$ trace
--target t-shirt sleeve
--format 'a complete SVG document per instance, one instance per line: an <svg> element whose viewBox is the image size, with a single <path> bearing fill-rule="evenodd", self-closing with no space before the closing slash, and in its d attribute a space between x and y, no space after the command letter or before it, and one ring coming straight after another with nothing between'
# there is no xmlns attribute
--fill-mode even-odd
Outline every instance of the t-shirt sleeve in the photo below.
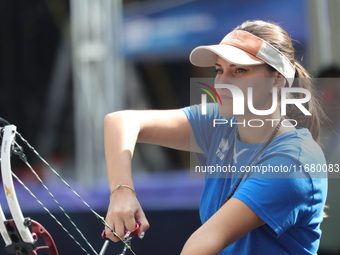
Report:
<svg viewBox="0 0 340 255"><path fill-rule="evenodd" d="M302 215L310 211L314 202L313 199L313 183L311 178L305 173L299 173L299 177L295 174L289 175L289 174L282 178L273 178L273 176L266 178L245 178L236 191L233 197L240 199L242 201L265 222L268 229L274 236L278 237L289 228L297 223L302 217ZM292 165L297 163L292 161Z"/></svg>
<svg viewBox="0 0 340 255"><path fill-rule="evenodd" d="M195 105L183 108L182 109L186 114L191 126L193 132L194 138L202 151L206 155L208 154L213 134L214 131L213 124L214 119L220 118L218 112L218 107L214 104L207 104L207 114L205 115L201 114L201 109L199 105Z"/></svg>

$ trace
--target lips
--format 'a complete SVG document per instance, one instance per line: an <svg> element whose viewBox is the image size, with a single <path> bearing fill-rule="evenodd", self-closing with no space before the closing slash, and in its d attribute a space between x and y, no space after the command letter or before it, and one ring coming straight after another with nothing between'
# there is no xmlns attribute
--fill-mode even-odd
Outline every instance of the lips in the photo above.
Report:
<svg viewBox="0 0 340 255"><path fill-rule="evenodd" d="M219 94L219 95L222 101L223 100L231 100L234 98L231 96L227 95L223 95Z"/></svg>

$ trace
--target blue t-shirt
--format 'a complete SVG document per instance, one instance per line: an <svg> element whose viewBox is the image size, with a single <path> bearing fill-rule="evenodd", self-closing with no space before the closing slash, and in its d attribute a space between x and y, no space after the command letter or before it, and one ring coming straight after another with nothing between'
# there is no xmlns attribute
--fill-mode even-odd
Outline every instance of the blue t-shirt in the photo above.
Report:
<svg viewBox="0 0 340 255"><path fill-rule="evenodd" d="M202 115L200 106L194 106L183 108L190 122L196 140L203 153L197 155L201 165L201 170L206 172L205 184L200 205L200 215L202 223L206 222L222 205L243 172L246 174L233 196L241 200L250 208L264 221L265 225L257 228L224 249L220 254L239 255L249 254L254 255L272 254L279 255L293 255L316 254L318 249L321 235L320 224L323 219L323 210L327 193L327 172L325 159L322 150L313 139L308 129L302 128L287 132L276 137L258 157L254 163L252 159L264 145L242 143L235 135L236 125L229 125L231 121L236 122L236 118L222 118L218 112L218 105L208 105L207 115ZM213 119L224 119L226 124L218 124L213 126ZM233 153L228 155L229 147L234 147ZM234 146L230 145L235 138Z"/></svg>

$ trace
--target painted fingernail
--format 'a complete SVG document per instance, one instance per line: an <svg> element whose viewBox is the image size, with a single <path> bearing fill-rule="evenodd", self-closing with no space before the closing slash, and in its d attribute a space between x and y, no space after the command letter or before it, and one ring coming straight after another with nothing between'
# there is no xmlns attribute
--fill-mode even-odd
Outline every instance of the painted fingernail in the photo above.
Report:
<svg viewBox="0 0 340 255"><path fill-rule="evenodd" d="M143 239L145 235L145 232L142 232L140 235L140 239Z"/></svg>

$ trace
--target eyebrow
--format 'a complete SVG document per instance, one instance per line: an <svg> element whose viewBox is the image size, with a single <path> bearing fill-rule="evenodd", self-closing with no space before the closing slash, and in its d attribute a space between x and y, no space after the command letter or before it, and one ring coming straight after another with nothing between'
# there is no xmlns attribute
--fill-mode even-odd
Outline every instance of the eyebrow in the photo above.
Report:
<svg viewBox="0 0 340 255"><path fill-rule="evenodd" d="M222 65L218 63L215 63L216 66L222 67ZM228 65L231 67L235 66L237 65L231 64Z"/></svg>

